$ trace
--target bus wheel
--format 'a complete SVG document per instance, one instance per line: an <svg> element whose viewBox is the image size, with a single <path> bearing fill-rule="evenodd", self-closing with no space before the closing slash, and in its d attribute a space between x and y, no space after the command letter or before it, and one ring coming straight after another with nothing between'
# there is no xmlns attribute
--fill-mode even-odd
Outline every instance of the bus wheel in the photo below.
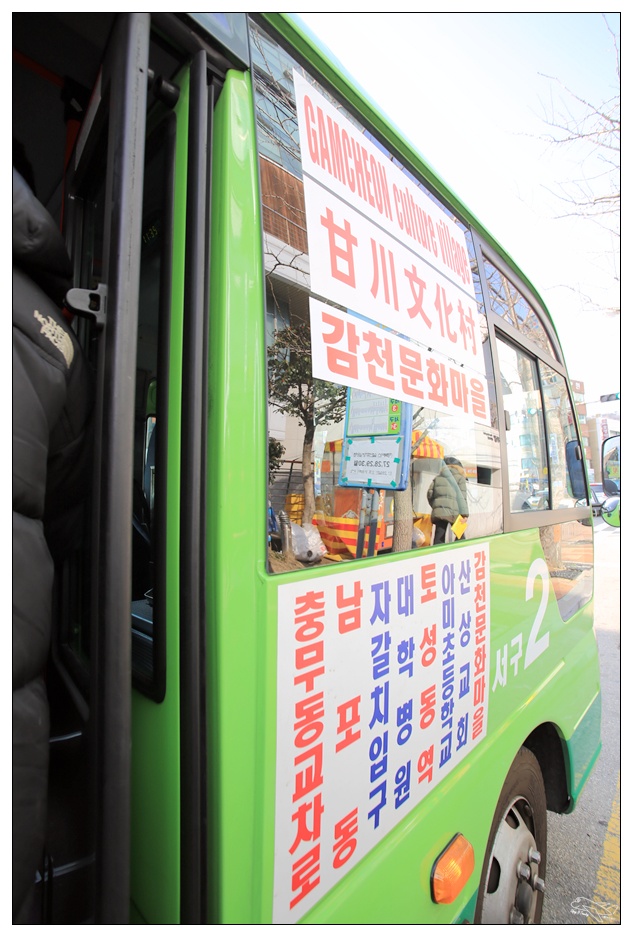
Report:
<svg viewBox="0 0 632 936"><path fill-rule="evenodd" d="M504 784L496 810L486 852L476 909L475 922L479 924L538 924L541 918L546 860L546 798L543 779L537 759L529 750L522 747L514 761Z"/></svg>

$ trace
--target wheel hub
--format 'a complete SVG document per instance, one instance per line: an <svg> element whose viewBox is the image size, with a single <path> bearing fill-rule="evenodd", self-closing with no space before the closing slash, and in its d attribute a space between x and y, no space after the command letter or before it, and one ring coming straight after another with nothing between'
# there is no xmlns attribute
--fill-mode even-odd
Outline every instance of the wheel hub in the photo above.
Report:
<svg viewBox="0 0 632 936"><path fill-rule="evenodd" d="M532 811L524 798L517 798L509 806L499 826L492 853L482 910L482 923L499 924L520 924L533 922L539 893L544 891L544 882L538 873L541 859L529 821Z"/></svg>

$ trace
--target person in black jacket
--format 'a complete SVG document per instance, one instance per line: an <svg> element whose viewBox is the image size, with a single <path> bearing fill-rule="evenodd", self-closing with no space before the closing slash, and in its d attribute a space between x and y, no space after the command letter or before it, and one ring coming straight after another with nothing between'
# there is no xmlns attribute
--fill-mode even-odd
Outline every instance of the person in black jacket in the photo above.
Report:
<svg viewBox="0 0 632 936"><path fill-rule="evenodd" d="M51 630L54 565L76 543L78 518L89 475L91 390L87 365L73 331L59 309L71 282L72 267L60 231L19 173L13 169L13 693L13 923L25 923L30 921L36 869L40 866L45 839L48 768L49 718L45 676Z"/></svg>

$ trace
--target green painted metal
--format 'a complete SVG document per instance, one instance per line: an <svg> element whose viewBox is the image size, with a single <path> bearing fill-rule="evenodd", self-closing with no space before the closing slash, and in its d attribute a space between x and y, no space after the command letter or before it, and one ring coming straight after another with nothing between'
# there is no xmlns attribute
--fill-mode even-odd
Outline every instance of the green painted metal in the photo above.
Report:
<svg viewBox="0 0 632 936"><path fill-rule="evenodd" d="M475 896L490 828L501 787L518 750L536 728L552 722L570 766L567 791L573 800L588 775L599 750L599 675L590 604L566 623L562 620L551 588L538 634L549 634L549 648L526 669L521 666L490 694L488 729L486 739L304 917L303 923L450 923L466 917ZM492 639L489 681L493 682L496 657L521 634L523 652L533 628L542 590L536 586L533 599L526 601L525 584L532 561L543 558L538 529L490 537ZM476 865L471 882L454 904L446 906L433 905L430 894L430 873L437 857L456 832L461 832L474 846ZM276 619L274 596L279 576L269 579L269 622ZM338 572L338 568L296 574L308 580ZM269 840L265 863L273 862L273 842ZM384 557L384 562L398 561L399 556ZM271 799L268 808L272 812L275 802ZM445 548L459 550L458 543ZM273 669L266 678L274 679Z"/></svg>
<svg viewBox="0 0 632 936"><path fill-rule="evenodd" d="M215 110L213 160L213 219L211 241L210 355L208 444L209 450L207 538L208 638L209 807L212 916L223 923L264 922L270 913L272 824L274 811L274 731L275 707L274 656L277 624L266 608L265 546L266 540L266 427L264 297L260 208L253 100L249 77L230 71Z"/></svg>
<svg viewBox="0 0 632 936"><path fill-rule="evenodd" d="M188 74L185 70L178 82L181 92L175 111L177 120L173 265L169 375L168 456L167 536L169 547L167 594L166 698L158 705L137 691L133 692L132 763L132 796L131 895L135 910L147 923L178 923L180 918L180 779L179 628L180 453L185 231L186 180L189 88Z"/></svg>
<svg viewBox="0 0 632 936"><path fill-rule="evenodd" d="M595 748L595 738L600 738L601 716L601 694L599 693L582 716L574 733L568 740L568 753L570 769L570 799L568 812L574 810L581 792L593 768L601 749L601 742Z"/></svg>

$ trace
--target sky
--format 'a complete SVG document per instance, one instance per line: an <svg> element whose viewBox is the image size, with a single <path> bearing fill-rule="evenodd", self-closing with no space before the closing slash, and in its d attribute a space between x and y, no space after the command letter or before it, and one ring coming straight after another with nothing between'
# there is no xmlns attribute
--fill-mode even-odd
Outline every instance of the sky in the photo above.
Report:
<svg viewBox="0 0 632 936"><path fill-rule="evenodd" d="M620 317L600 310L620 307L618 240L593 221L568 216L570 206L559 197L572 180L603 173L604 165L581 144L558 148L545 140L552 116L579 115L587 110L572 95L599 107L619 92L613 38L604 19L618 38L620 31L620 13L299 13L302 20L334 54L348 72L507 251L543 297L553 317L563 345L570 377L585 383L587 401L598 400L600 395L620 391Z"/></svg>

